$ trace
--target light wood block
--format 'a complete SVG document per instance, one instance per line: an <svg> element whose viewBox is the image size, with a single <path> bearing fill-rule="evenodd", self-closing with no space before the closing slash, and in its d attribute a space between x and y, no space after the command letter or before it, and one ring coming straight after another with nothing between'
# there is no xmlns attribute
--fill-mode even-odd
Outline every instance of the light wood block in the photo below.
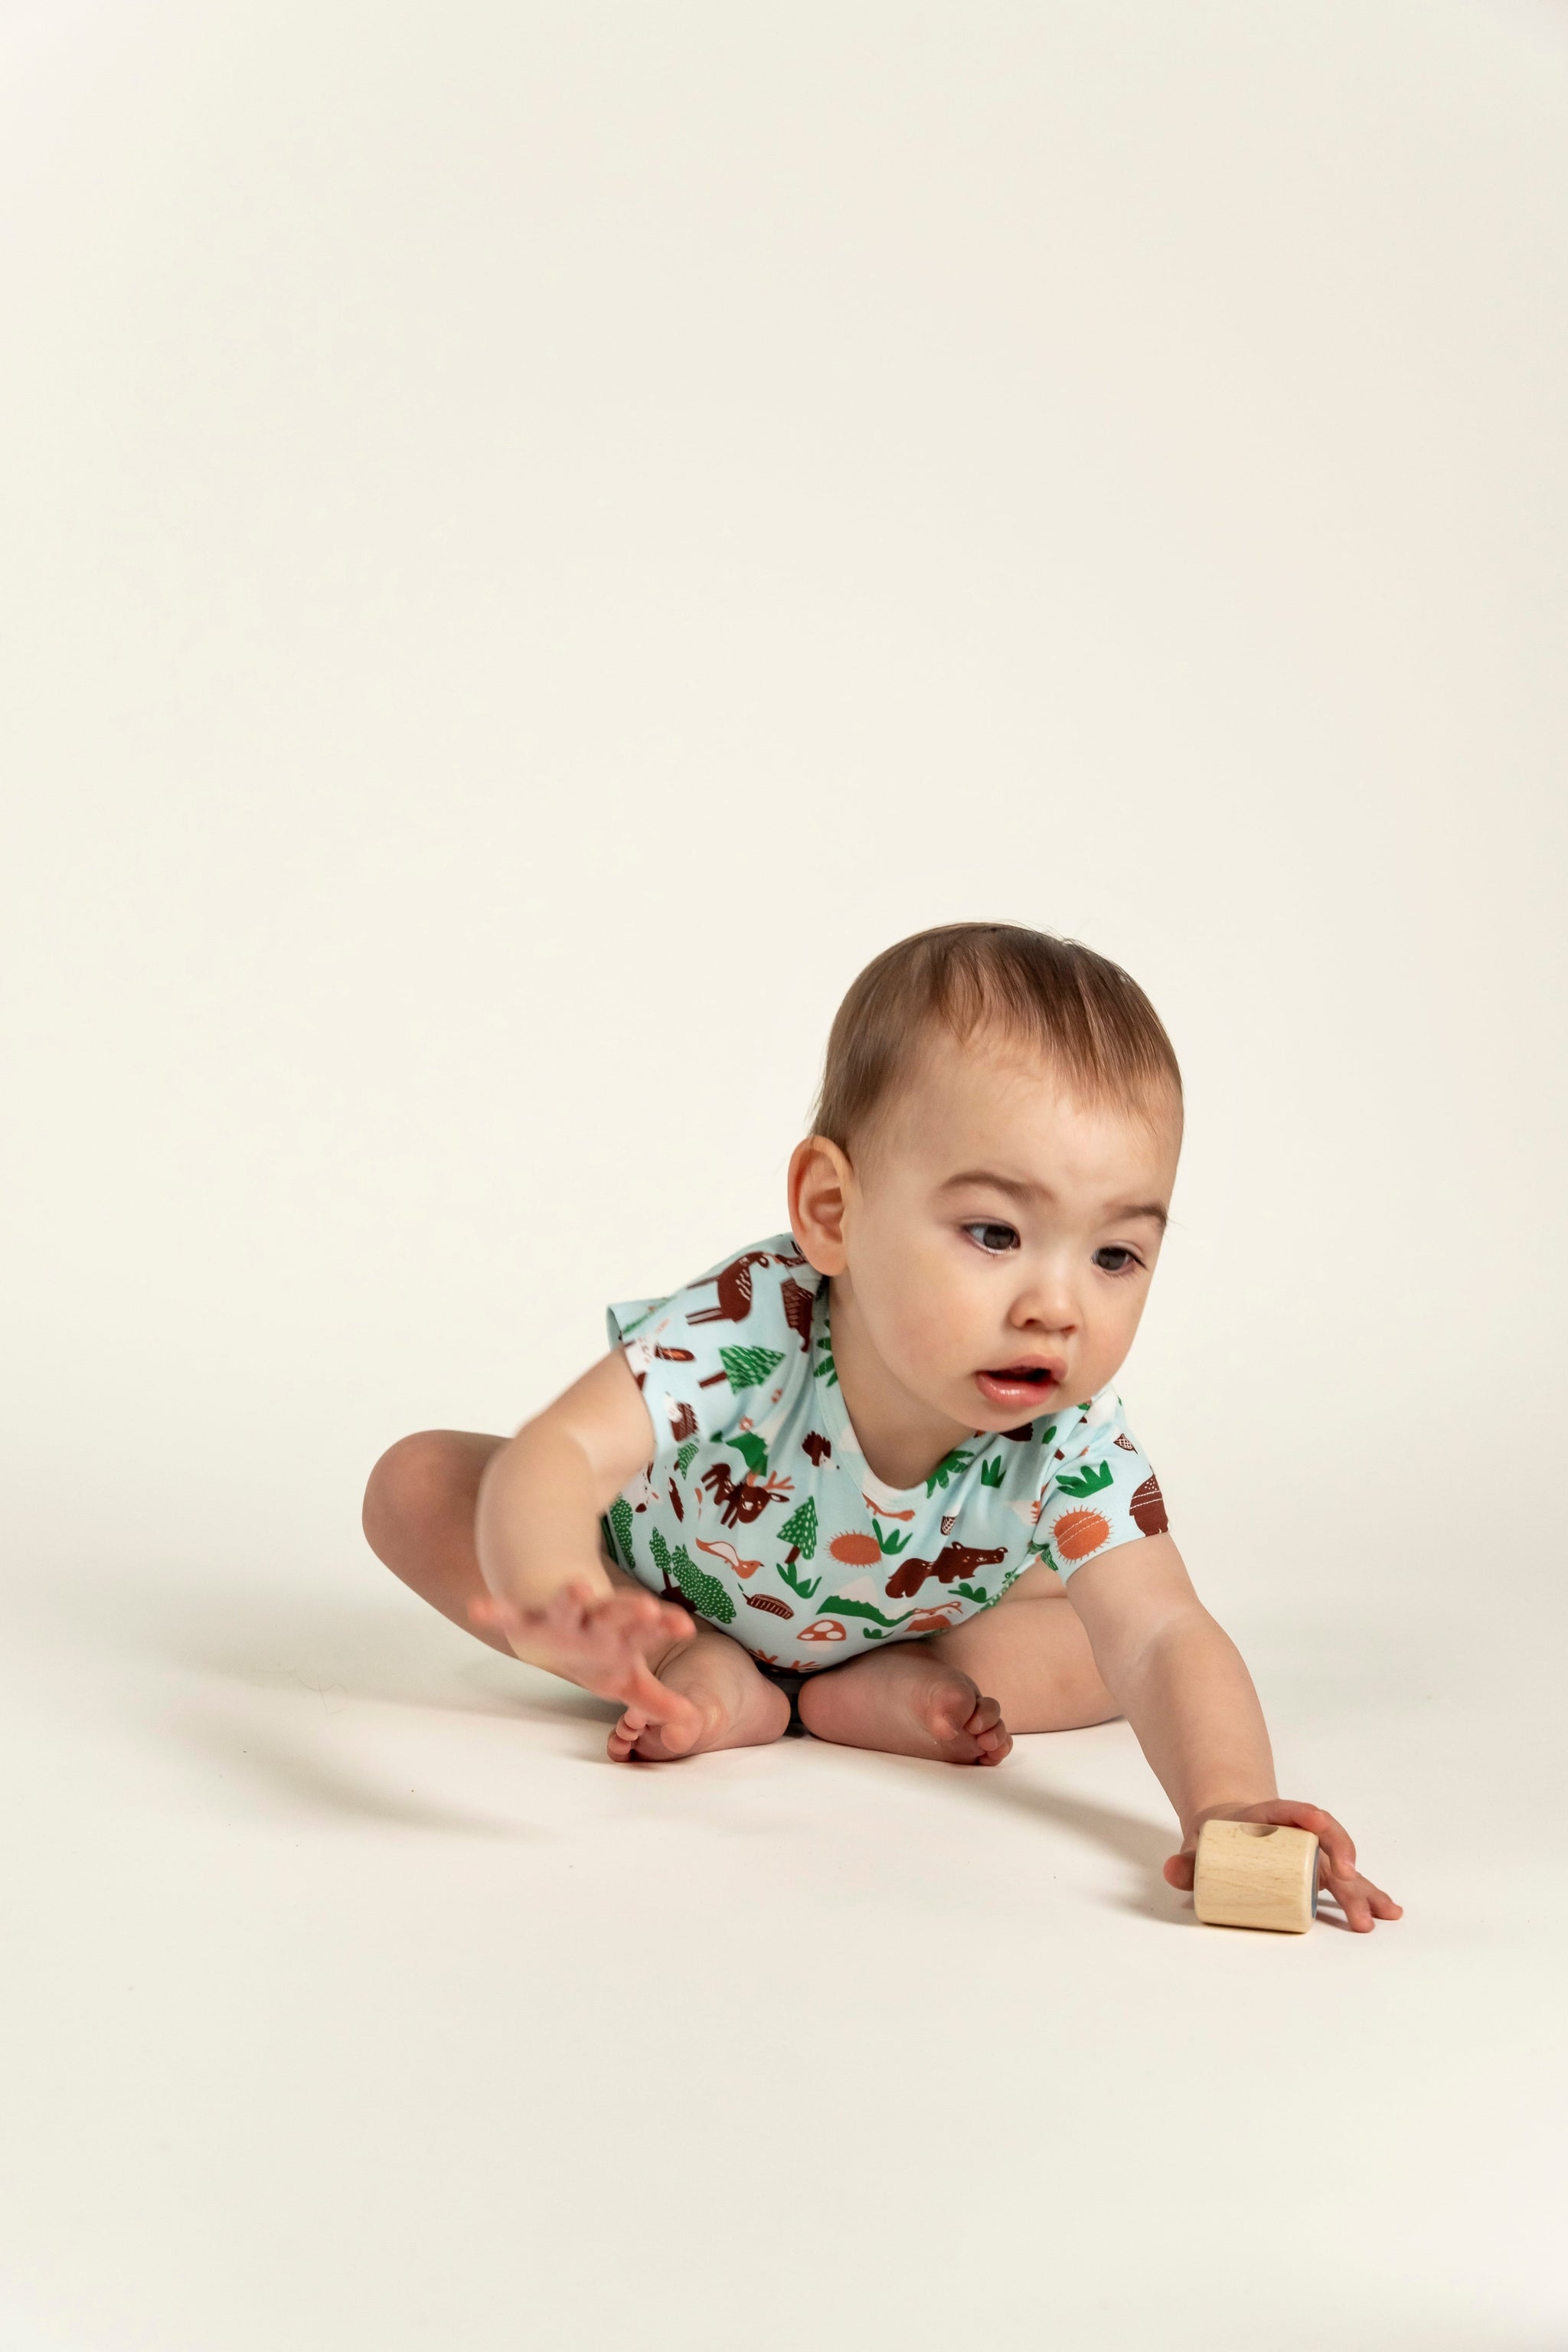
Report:
<svg viewBox="0 0 1568 2352"><path fill-rule="evenodd" d="M1202 1825L1195 1852L1194 1897L1196 1915L1204 1923L1297 1933L1308 1930L1317 1911L1318 1839L1310 1833L1289 1826L1215 1819Z"/></svg>

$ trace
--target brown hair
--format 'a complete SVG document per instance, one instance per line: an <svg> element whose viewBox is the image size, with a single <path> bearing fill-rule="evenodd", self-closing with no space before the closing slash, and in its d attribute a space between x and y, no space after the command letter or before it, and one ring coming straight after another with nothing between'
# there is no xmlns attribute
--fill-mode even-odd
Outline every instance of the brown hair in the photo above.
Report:
<svg viewBox="0 0 1568 2352"><path fill-rule="evenodd" d="M868 1129L907 1076L926 1036L940 1024L962 1044L983 1026L1039 1048L1069 1084L1091 1099L1126 1101L1142 1108L1173 1097L1179 1116L1182 1090L1179 1066L1166 1032L1144 993L1122 969L1082 944L1007 922L939 925L883 950L855 979L834 1018L811 1132L826 1135L847 1151L852 1136Z"/></svg>

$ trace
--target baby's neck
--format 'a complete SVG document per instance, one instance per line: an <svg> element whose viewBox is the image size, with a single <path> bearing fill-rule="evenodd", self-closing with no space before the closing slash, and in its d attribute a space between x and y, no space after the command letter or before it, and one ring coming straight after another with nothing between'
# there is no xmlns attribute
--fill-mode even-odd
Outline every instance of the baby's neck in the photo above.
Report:
<svg viewBox="0 0 1568 2352"><path fill-rule="evenodd" d="M900 1383L876 1351L865 1329L848 1274L833 1276L828 1299L834 1363L848 1417L870 1470L884 1484L899 1491L922 1484L935 1466L973 1431L934 1411Z"/></svg>

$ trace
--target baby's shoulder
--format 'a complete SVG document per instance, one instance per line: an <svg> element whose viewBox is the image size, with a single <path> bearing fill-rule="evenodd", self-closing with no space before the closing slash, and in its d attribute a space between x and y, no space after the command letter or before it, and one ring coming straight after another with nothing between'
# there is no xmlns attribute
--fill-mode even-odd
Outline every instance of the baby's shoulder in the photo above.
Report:
<svg viewBox="0 0 1568 2352"><path fill-rule="evenodd" d="M784 1406L801 1384L810 1387L815 1307L822 1279L786 1232L731 1252L667 1297L613 1303L606 1311L610 1341L622 1347L651 1407L661 1401L674 1438L686 1443L702 1430L716 1443L736 1421L746 1432Z"/></svg>

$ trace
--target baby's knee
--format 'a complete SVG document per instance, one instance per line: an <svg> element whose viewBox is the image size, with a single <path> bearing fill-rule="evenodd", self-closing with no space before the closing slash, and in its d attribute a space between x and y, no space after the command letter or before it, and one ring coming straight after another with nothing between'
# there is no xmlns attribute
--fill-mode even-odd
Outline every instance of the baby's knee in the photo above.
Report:
<svg viewBox="0 0 1568 2352"><path fill-rule="evenodd" d="M377 1460L370 1475L363 1499L362 1521L367 1542L384 1560L391 1549L434 1532L450 1518L459 1465L455 1458L454 1433L433 1430L415 1433L399 1439Z"/></svg>

